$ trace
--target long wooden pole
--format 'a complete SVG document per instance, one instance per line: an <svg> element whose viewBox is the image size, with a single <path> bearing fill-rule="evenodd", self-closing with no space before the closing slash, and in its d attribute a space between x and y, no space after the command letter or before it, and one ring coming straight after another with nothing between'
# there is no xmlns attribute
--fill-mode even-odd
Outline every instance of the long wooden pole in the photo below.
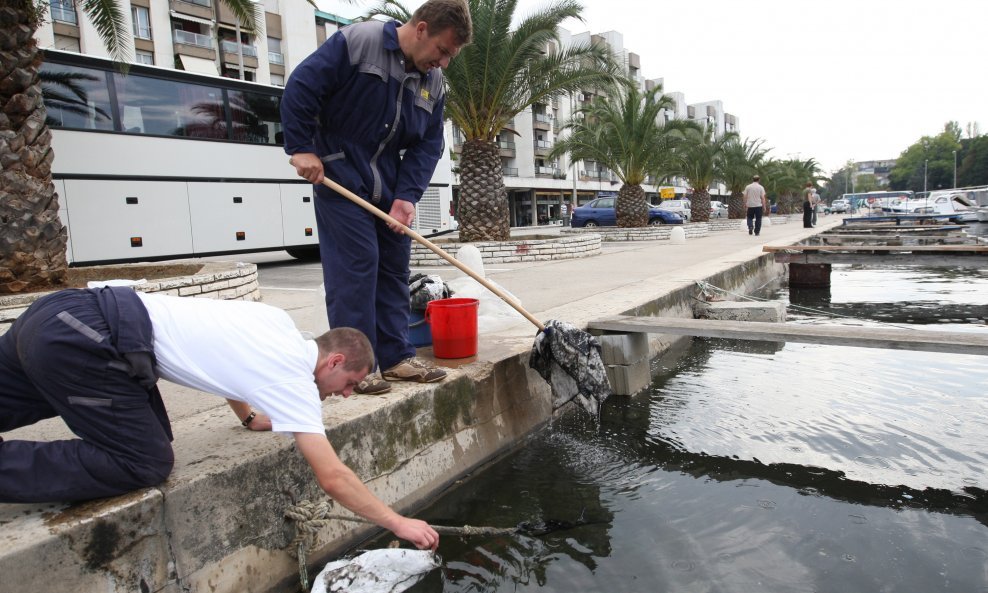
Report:
<svg viewBox="0 0 988 593"><path fill-rule="evenodd" d="M483 526L473 526L469 525L459 526L450 526L430 525L436 532L443 535L462 536L493 536L514 534L519 532L519 528L507 528ZM327 515L326 519L369 524L373 525L373 523L359 517L349 517L337 515Z"/></svg>
<svg viewBox="0 0 988 593"><path fill-rule="evenodd" d="M375 216L387 222L400 228L405 234L426 247L475 280L511 306L537 327L541 331L545 331L544 325L516 301L489 281L418 233L358 196L329 178L324 177L323 184L366 210Z"/></svg>

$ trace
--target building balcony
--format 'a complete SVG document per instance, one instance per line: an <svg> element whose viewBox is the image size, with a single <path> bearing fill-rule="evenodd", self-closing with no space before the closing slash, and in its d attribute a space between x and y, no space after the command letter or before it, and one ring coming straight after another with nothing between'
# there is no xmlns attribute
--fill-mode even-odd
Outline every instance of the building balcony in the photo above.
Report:
<svg viewBox="0 0 988 593"><path fill-rule="evenodd" d="M210 36L202 34L179 30L173 30L173 39L175 43L180 44L212 49L212 40Z"/></svg>
<svg viewBox="0 0 988 593"><path fill-rule="evenodd" d="M606 170L580 170L580 180L594 180L611 181L611 173Z"/></svg>
<svg viewBox="0 0 988 593"><path fill-rule="evenodd" d="M268 59L270 64L285 65L283 53L278 52L268 51Z"/></svg>
<svg viewBox="0 0 988 593"><path fill-rule="evenodd" d="M502 167L503 175L507 177L519 177L519 169L516 167Z"/></svg>
<svg viewBox="0 0 988 593"><path fill-rule="evenodd" d="M223 40L221 43L221 49L225 54L239 55L239 49L242 48L242 52L245 57L250 57L257 58L257 49L252 45L244 44L233 41Z"/></svg>
<svg viewBox="0 0 988 593"><path fill-rule="evenodd" d="M186 2L190 4L193 4L207 8L212 6L211 0L179 0L182 2Z"/></svg>
<svg viewBox="0 0 988 593"><path fill-rule="evenodd" d="M552 143L547 141L540 140L536 140L534 143L534 151L537 156L546 156L551 151L552 147Z"/></svg>
<svg viewBox="0 0 988 593"><path fill-rule="evenodd" d="M533 128L539 130L550 131L552 127L552 123L553 119L550 115L542 113L533 113Z"/></svg>
<svg viewBox="0 0 988 593"><path fill-rule="evenodd" d="M535 171L536 177L541 178L565 178L563 173L558 168L552 167L540 166L536 166Z"/></svg>
<svg viewBox="0 0 988 593"><path fill-rule="evenodd" d="M514 142L506 140L502 140L497 142L501 157L515 158L516 154L516 146Z"/></svg>

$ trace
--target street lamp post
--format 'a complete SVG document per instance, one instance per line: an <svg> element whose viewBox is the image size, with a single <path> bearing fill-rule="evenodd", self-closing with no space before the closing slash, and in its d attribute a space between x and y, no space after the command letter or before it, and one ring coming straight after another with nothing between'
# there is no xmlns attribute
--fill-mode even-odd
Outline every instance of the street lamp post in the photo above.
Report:
<svg viewBox="0 0 988 593"><path fill-rule="evenodd" d="M928 193L927 192L928 163L928 159L927 158L924 162L924 194Z"/></svg>
<svg viewBox="0 0 988 593"><path fill-rule="evenodd" d="M957 152L955 149L953 152L954 163L953 178L953 187L956 188L957 186Z"/></svg>

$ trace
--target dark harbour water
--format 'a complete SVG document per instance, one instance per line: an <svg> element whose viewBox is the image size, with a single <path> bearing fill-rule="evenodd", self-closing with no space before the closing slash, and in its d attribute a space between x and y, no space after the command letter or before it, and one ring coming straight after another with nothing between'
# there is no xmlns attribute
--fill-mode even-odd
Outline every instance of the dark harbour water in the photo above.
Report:
<svg viewBox="0 0 988 593"><path fill-rule="evenodd" d="M615 397L605 404L599 430L578 413L565 417L512 454L468 479L418 516L438 524L512 526L526 521L538 534L462 539L444 536L439 550L445 564L410 591L691 592L935 592L988 593L988 364L984 357L796 344L694 339L688 346L656 361L658 374L649 390L632 398ZM783 286L761 295L851 317L840 322L867 325L882 322L924 330L988 331L988 271L877 270L835 266L831 290L788 292ZM819 323L823 315L790 312L791 323ZM540 533L555 522L572 527Z"/></svg>

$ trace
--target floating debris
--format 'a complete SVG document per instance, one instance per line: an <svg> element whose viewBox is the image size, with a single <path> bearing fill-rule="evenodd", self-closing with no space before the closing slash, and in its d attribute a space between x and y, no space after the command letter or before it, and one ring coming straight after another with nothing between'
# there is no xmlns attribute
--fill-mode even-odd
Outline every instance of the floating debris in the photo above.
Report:
<svg viewBox="0 0 988 593"><path fill-rule="evenodd" d="M314 580L310 593L332 593L336 592L357 593L401 593L420 581L427 574L440 566L440 558L433 551L391 548L367 551L351 558L334 561L327 564Z"/></svg>

